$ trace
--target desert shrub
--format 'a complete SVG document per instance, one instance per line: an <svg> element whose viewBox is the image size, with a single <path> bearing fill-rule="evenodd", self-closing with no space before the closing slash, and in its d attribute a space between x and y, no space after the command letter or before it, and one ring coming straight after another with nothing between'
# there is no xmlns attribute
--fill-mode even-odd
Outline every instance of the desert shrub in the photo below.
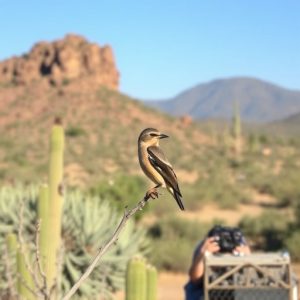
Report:
<svg viewBox="0 0 300 300"><path fill-rule="evenodd" d="M77 190L67 191L65 199L62 226L62 251L63 249L61 288L62 292L66 292L86 269L100 246L110 239L120 220L121 216L109 202L97 196L88 196ZM96 268L91 275L80 288L76 298L93 299L98 299L100 296L106 299L111 297L112 293L123 288L125 270L128 259L139 253L145 253L148 247L148 243L145 236L146 232L141 226L137 227L132 219L126 225L116 244L108 251L101 261L101 268ZM18 231L20 215L19 214L21 200L24 204L23 224L24 232L24 237L30 248L33 252L34 244L34 237L36 217L38 188L30 186L26 188L20 186L16 188L8 187L0 189L0 251L4 254L5 240L6 234ZM7 278L5 278L5 260L0 260L0 296L7 288Z"/></svg>
<svg viewBox="0 0 300 300"><path fill-rule="evenodd" d="M160 194L158 199L155 199L149 203L148 203L147 207L147 211L152 214L159 218L162 218L169 215L173 215L174 213L178 212L179 208L175 200L171 194L166 190L164 189L160 189L159 192ZM184 200L183 201L186 208L187 204L185 200L185 194L184 196Z"/></svg>
<svg viewBox="0 0 300 300"><path fill-rule="evenodd" d="M203 192L203 188L206 188L201 184L203 183L196 183L192 184L185 184L182 189L183 199L185 207L189 210L194 210L201 209L208 199L204 197L205 193Z"/></svg>
<svg viewBox="0 0 300 300"><path fill-rule="evenodd" d="M85 130L83 128L76 126L71 126L66 129L65 133L67 137L77 137L85 134Z"/></svg>
<svg viewBox="0 0 300 300"><path fill-rule="evenodd" d="M293 232L291 235L286 238L285 243L284 243L294 260L299 261L300 261L300 250L299 252L300 246L300 231L298 228L298 230Z"/></svg>
<svg viewBox="0 0 300 300"><path fill-rule="evenodd" d="M147 186L145 181L142 177L136 176L131 176L119 175L114 178L116 179L104 180L97 185L93 187L89 191L91 195L96 195L100 197L108 200L116 206L119 211L124 211L125 207L129 206L133 206L144 197L147 190ZM142 211L148 211L148 204ZM136 214L137 218L141 217L141 214Z"/></svg>
<svg viewBox="0 0 300 300"><path fill-rule="evenodd" d="M200 180L197 185L198 190L196 196L200 199L200 203L213 201L223 208L231 208L229 209L235 208L237 204L241 202L241 201L245 196L239 186L228 182L227 180L228 176L220 177L222 176L214 176L216 177L211 177Z"/></svg>
<svg viewBox="0 0 300 300"><path fill-rule="evenodd" d="M294 167L288 167L290 168L285 168L280 175L274 180L273 187L273 194L278 200L280 205L286 206L290 205L294 205L300 201L300 194L299 173L299 169L298 169Z"/></svg>
<svg viewBox="0 0 300 300"><path fill-rule="evenodd" d="M149 254L149 260L160 269L186 272L191 262L193 252L197 244L206 234L211 224L205 224L195 221L184 220L184 219L173 217L168 217L163 219L158 223L149 228L148 233L151 243L152 250Z"/></svg>
<svg viewBox="0 0 300 300"><path fill-rule="evenodd" d="M187 272L191 261L193 250L195 248L195 244L183 238L177 238L170 240L167 242L154 241L152 246L155 250L153 254L150 256L149 260L160 269L171 271L180 272Z"/></svg>
<svg viewBox="0 0 300 300"><path fill-rule="evenodd" d="M269 251L273 251L281 249L283 247L283 243L289 223L281 214L275 211L264 212L264 213L258 217L246 217L240 221L239 226L244 232L245 236L249 238L253 244L254 249L257 249Z"/></svg>

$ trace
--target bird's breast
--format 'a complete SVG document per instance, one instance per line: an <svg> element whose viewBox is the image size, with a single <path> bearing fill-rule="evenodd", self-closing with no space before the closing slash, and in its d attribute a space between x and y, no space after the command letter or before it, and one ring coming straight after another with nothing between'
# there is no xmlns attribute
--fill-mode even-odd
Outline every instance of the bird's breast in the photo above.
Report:
<svg viewBox="0 0 300 300"><path fill-rule="evenodd" d="M139 157L139 161L142 169L146 176L155 183L158 184L165 186L165 182L162 176L156 170L151 164L149 160L148 155L147 149L139 149L139 154L138 152Z"/></svg>

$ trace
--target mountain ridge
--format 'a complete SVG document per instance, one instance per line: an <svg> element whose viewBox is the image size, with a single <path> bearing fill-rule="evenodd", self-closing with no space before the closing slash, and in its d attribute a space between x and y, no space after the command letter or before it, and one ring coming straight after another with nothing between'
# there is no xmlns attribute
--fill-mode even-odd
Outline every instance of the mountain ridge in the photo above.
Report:
<svg viewBox="0 0 300 300"><path fill-rule="evenodd" d="M295 113L300 112L300 91L287 89L272 83L253 77L240 76L240 77L221 78L210 81L206 83L201 83L183 91L172 98L166 100L156 101L144 101L145 104L156 108L175 116L182 115L191 115L194 119L223 118L228 119L232 117L233 104L236 100L239 103L241 116L243 120L250 122L269 122L285 118Z"/></svg>

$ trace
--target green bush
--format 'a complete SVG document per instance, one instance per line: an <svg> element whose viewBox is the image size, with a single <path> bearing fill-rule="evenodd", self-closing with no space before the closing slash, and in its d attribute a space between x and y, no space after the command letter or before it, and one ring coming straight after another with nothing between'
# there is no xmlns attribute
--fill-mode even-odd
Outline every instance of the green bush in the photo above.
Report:
<svg viewBox="0 0 300 300"><path fill-rule="evenodd" d="M62 268L61 291L66 292L86 269L100 246L110 239L118 223L121 219L121 215L113 208L109 202L98 197L87 196L77 190L66 192L62 226L62 237L63 241L62 254ZM123 288L126 265L129 258L139 253L145 253L148 247L145 230L141 226L137 227L132 219L126 225L116 244L108 251L101 261L101 268L95 268L91 275L80 288L76 298L95 299L100 297L109 298L113 292ZM24 237L29 244L31 251L33 251L38 190L33 186L26 187L20 186L16 188L8 187L0 188L0 251L4 254L5 238L6 234L11 233L17 233L20 219L19 213L21 200L24 202L24 212L23 219ZM4 295L7 290L7 278L5 278L5 260L0 260L0 295Z"/></svg>
<svg viewBox="0 0 300 300"><path fill-rule="evenodd" d="M285 241L285 244L290 253L294 260L299 261L300 261L300 250L299 252L300 246L300 230L296 230L298 231L294 231Z"/></svg>
<svg viewBox="0 0 300 300"><path fill-rule="evenodd" d="M90 194L99 196L100 198L104 198L110 201L116 206L119 211L123 212L126 206L132 207L145 196L147 189L146 183L144 179L138 176L131 176L119 175L114 179L108 180L110 181L104 180L97 185L90 189ZM146 206L142 211L147 211L149 206ZM136 218L140 218L142 214L136 214Z"/></svg>
<svg viewBox="0 0 300 300"><path fill-rule="evenodd" d="M284 239L288 230L289 222L286 218L283 218L282 214L275 211L270 211L264 213L258 217L246 217L240 221L239 226L242 230L247 238L248 238L252 241L254 249L258 249L262 250L271 251L282 249Z"/></svg>
<svg viewBox="0 0 300 300"><path fill-rule="evenodd" d="M85 134L85 130L77 126L71 126L66 129L65 133L67 137L77 137Z"/></svg>
<svg viewBox="0 0 300 300"><path fill-rule="evenodd" d="M278 200L280 205L286 206L290 205L294 205L294 204L299 202L300 200L300 194L299 173L299 169L294 167L291 167L284 169L280 175L274 180L273 187L273 194Z"/></svg>
<svg viewBox="0 0 300 300"><path fill-rule="evenodd" d="M204 224L199 222L186 220L174 217L170 217L159 220L161 221L150 227L148 231L148 234L151 240L151 246L152 250L149 254L149 261L161 269L176 271L187 272L189 265L190 265L193 252L198 242L204 237L211 226L211 224Z"/></svg>

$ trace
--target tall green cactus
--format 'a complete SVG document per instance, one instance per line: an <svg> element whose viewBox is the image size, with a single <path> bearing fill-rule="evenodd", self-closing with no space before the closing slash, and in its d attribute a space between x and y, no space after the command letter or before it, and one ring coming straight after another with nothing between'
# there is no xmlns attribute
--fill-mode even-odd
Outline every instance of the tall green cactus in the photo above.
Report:
<svg viewBox="0 0 300 300"><path fill-rule="evenodd" d="M10 233L6 235L6 242L7 250L10 256L10 258L14 256L15 256L17 248L17 238L15 234L11 233Z"/></svg>
<svg viewBox="0 0 300 300"><path fill-rule="evenodd" d="M146 265L145 260L139 257L135 257L128 262L126 276L126 300L157 300L157 272L156 268L150 265Z"/></svg>
<svg viewBox="0 0 300 300"><path fill-rule="evenodd" d="M145 261L141 258L137 257L132 259L128 262L126 276L126 300L146 300L147 287L146 284L147 284L146 269Z"/></svg>
<svg viewBox="0 0 300 300"><path fill-rule="evenodd" d="M49 190L48 185L44 184L40 186L39 190L39 194L37 206L37 215L38 221L39 219L41 223L40 226L40 232L39 245L38 245L40 253L41 260L43 271L46 272L49 253L49 239L48 235L49 221Z"/></svg>
<svg viewBox="0 0 300 300"><path fill-rule="evenodd" d="M21 250L20 246L17 252L17 272L19 276L18 278L17 287L18 294L21 299L31 300L35 300L36 296L30 291L35 289L35 287L32 276L26 266L25 259L25 255L29 255L28 254L26 250L26 245L23 245Z"/></svg>
<svg viewBox="0 0 300 300"><path fill-rule="evenodd" d="M6 241L7 257L10 270L11 274L10 275L12 278L14 274L16 274L17 247L18 247L17 237L16 234L10 233L6 235ZM8 284L10 284L9 289L13 289L10 291L12 299L14 299L16 291L15 281L11 278L5 277L10 281L12 281ZM8 274L5 276L9 276Z"/></svg>
<svg viewBox="0 0 300 300"><path fill-rule="evenodd" d="M146 300L157 300L157 271L155 267L151 265L147 265L146 271L148 272L146 273L147 279L147 295Z"/></svg>
<svg viewBox="0 0 300 300"><path fill-rule="evenodd" d="M49 173L49 202L48 206L49 220L46 221L47 225L48 237L47 235L48 242L47 246L48 248L46 261L47 261L46 269L45 271L47 279L48 287L53 286L57 277L58 256L61 246L61 225L62 221L63 199L63 163L64 141L64 131L62 126L60 120L56 120L51 132L50 141L50 150Z"/></svg>

